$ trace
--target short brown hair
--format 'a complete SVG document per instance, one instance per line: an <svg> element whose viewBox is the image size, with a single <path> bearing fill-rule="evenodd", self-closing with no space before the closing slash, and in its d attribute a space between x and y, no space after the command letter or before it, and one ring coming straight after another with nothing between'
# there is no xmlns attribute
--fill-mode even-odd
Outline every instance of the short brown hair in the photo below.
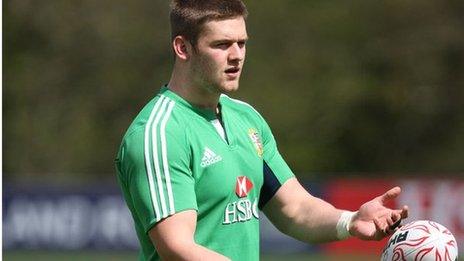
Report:
<svg viewBox="0 0 464 261"><path fill-rule="evenodd" d="M209 21L216 20L221 20L238 17L246 18L248 14L246 7L241 0L173 0L171 4L170 20L171 24L171 39L174 39L176 36L181 35L185 37L193 45L195 45L202 30L204 24Z"/></svg>

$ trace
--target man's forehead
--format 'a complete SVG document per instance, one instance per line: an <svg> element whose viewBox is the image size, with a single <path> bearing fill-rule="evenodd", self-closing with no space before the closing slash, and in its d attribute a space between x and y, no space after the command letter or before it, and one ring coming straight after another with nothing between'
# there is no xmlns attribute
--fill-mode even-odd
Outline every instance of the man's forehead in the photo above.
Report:
<svg viewBox="0 0 464 261"><path fill-rule="evenodd" d="M202 33L202 37L214 38L233 39L247 39L246 25L245 21L243 17L234 18L222 20L214 20L206 22L203 27Z"/></svg>

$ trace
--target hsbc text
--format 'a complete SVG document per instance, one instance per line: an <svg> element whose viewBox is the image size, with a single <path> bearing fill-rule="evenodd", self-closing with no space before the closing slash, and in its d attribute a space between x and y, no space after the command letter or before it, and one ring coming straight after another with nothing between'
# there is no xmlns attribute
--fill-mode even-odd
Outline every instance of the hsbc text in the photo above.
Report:
<svg viewBox="0 0 464 261"><path fill-rule="evenodd" d="M238 222L243 222L251 220L253 216L257 219L259 219L258 205L258 201L256 198L253 202L246 198L236 201L232 202L227 205L224 212L224 220L222 224L226 225L231 224Z"/></svg>

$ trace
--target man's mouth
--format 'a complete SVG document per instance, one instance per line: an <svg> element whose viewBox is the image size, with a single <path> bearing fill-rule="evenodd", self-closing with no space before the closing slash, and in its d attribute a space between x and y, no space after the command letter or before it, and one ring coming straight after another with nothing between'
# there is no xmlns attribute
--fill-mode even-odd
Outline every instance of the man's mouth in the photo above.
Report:
<svg viewBox="0 0 464 261"><path fill-rule="evenodd" d="M240 68L238 67L232 67L234 68L230 68L226 70L225 69L225 73L229 79L234 80L238 79L240 72Z"/></svg>
<svg viewBox="0 0 464 261"><path fill-rule="evenodd" d="M234 68L230 68L226 70L225 69L225 73L230 74L235 74L239 72L240 70L240 68L238 67L232 67Z"/></svg>

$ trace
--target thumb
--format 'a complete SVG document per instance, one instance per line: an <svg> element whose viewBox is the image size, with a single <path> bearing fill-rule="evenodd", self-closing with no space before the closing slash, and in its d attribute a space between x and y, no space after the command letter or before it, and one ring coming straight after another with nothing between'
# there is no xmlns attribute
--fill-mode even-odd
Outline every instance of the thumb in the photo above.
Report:
<svg viewBox="0 0 464 261"><path fill-rule="evenodd" d="M399 187L394 187L382 195L378 197L378 200L383 204L384 204L390 200L396 198L401 192L401 188Z"/></svg>

